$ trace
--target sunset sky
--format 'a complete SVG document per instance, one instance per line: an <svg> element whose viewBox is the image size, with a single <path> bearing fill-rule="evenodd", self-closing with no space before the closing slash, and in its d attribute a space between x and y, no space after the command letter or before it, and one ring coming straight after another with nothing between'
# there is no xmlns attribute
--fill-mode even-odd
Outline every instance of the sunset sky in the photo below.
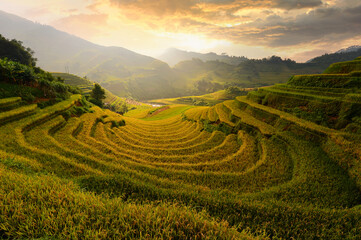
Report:
<svg viewBox="0 0 361 240"><path fill-rule="evenodd" d="M95 43L108 46L121 46L140 53L156 57L169 47L174 47L188 51L226 53L230 55L238 55L256 58L278 55L284 57L289 57L298 61L303 61L326 52L332 52L353 45L361 45L361 0L222 0L48 0L0 0L0 9L43 24L47 24Z"/></svg>

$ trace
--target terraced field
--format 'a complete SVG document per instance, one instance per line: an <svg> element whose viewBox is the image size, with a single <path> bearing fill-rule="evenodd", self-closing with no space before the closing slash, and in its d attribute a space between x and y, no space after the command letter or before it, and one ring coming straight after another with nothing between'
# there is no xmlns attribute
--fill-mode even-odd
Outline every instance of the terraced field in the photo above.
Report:
<svg viewBox="0 0 361 240"><path fill-rule="evenodd" d="M93 112L65 120L61 113L78 102L79 96L41 110L33 106L20 106L15 103L20 99L6 99L0 101L0 177L0 238L37 238L49 236L58 238L83 239L111 239L116 238L137 239L258 239L270 238L281 239L361 239L361 168L360 133L320 125L273 107L270 94L265 102L268 93L299 93L297 98L311 103L316 98L327 102L328 96L317 94L323 90L315 88L309 91L307 87L294 87L290 84L264 90L218 104L212 107L199 107L175 106L147 119L125 117L93 106ZM334 91L333 100L344 101L348 93Z"/></svg>

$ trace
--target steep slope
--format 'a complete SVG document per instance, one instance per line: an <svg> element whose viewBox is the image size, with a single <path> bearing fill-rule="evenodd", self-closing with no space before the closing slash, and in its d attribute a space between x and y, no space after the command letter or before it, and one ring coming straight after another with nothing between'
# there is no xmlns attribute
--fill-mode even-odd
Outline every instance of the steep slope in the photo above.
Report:
<svg viewBox="0 0 361 240"><path fill-rule="evenodd" d="M256 92L252 92L247 96L256 102L288 112L297 116L321 125L350 132L360 132L361 104L360 106L361 83L361 57L351 61L336 63L329 66L324 72L324 74L308 75L297 75L291 78L287 84L283 84L268 88L263 88Z"/></svg>
<svg viewBox="0 0 361 240"><path fill-rule="evenodd" d="M62 72L67 68L72 72L83 76L90 69L103 62L107 62L115 58L117 63L121 66L128 67L145 67L157 60L153 58L138 54L121 47L106 47L98 45L61 31L49 26L40 24L0 11L0 31L5 37L18 39L35 51L35 55L38 59L39 65L49 71Z"/></svg>

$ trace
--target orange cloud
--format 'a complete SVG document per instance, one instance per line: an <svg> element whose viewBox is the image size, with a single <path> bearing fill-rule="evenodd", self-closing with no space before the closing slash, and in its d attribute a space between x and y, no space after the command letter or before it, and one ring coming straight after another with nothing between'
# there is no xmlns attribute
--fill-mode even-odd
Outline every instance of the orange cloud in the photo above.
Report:
<svg viewBox="0 0 361 240"><path fill-rule="evenodd" d="M176 0L109 0L113 7L117 7L125 20L136 23L152 31L195 34L206 36L210 38L231 41L235 43L279 48L300 45L307 43L318 45L323 42L336 41L343 41L361 34L361 5L354 0L353 4L348 4L330 1L312 0L256 0L252 1L246 0L186 0L182 1Z"/></svg>

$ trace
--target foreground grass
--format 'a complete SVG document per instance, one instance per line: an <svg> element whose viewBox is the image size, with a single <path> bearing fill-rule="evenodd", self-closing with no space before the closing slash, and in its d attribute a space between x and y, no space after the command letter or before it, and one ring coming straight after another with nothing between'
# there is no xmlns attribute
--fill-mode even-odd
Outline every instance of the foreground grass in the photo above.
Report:
<svg viewBox="0 0 361 240"><path fill-rule="evenodd" d="M13 239L18 238L38 238L50 236L61 239L256 239L245 233L240 233L225 222L218 222L212 219L205 213L198 213L191 209L173 204L160 203L156 204L145 204L125 203L119 198L110 199L105 196L97 196L91 193L83 192L71 182L67 182L51 175L47 176L26 175L6 170L0 166L0 237Z"/></svg>

